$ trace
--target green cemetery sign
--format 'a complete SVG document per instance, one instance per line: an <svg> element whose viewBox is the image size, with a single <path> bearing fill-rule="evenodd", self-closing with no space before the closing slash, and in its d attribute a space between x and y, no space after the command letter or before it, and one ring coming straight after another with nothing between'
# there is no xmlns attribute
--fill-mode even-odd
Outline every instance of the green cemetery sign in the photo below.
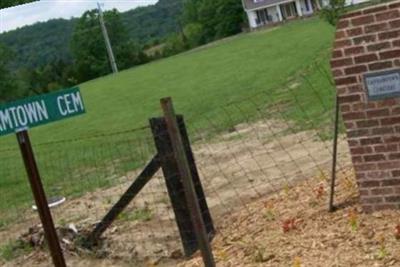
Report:
<svg viewBox="0 0 400 267"><path fill-rule="evenodd" d="M50 94L40 95L2 105L0 105L0 136L17 132L41 125L60 120L85 113L85 109L82 97L79 88L75 87L70 89L55 92Z"/></svg>

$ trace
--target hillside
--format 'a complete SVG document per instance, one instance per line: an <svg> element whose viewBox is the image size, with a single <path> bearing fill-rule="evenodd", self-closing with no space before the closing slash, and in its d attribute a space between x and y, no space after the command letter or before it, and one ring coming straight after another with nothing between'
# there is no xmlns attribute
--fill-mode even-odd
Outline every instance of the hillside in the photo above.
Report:
<svg viewBox="0 0 400 267"><path fill-rule="evenodd" d="M14 66L23 67L35 67L43 65L54 59L61 59L67 62L71 62L71 55L69 49L70 40L77 18L68 20L62 19L56 19L45 22L23 27L0 35L0 41L10 47L15 53L15 61ZM177 28L177 22L182 10L182 0L161 0L154 5L138 8L122 13L122 19L131 39L143 44L150 42L155 39L160 39L164 38L169 34L175 32Z"/></svg>

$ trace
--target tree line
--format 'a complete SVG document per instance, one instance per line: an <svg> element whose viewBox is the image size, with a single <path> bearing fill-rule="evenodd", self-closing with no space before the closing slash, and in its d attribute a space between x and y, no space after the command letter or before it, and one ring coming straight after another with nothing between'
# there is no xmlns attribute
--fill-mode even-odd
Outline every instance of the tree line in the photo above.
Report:
<svg viewBox="0 0 400 267"><path fill-rule="evenodd" d="M71 30L71 35L67 37L59 36L64 42L68 42L68 48L59 52L69 55L61 57L45 58L45 63L17 67L13 61L21 51L15 51L0 42L0 101L4 102L31 95L47 93L61 88L65 88L112 73L99 21L99 15L97 10L91 10L85 12L79 19L75 19L73 28L64 24L65 31ZM141 44L130 37L128 24L116 9L104 12L104 18L119 70L131 68L157 59L170 56L224 37L238 33L243 29L244 14L240 0L185 0L182 13L176 20L178 25L174 32L170 33L168 37L160 40L156 38L151 39L145 44ZM147 52L157 45L153 52ZM161 4L167 1L162 0Z"/></svg>

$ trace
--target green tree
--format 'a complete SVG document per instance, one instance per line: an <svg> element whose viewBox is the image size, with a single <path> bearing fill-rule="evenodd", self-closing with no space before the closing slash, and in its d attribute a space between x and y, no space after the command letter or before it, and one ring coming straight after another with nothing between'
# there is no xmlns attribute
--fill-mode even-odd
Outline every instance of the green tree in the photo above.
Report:
<svg viewBox="0 0 400 267"><path fill-rule="evenodd" d="M16 99L20 96L20 91L16 79L15 75L10 72L9 67L12 57L12 53L9 48L4 45L0 44L0 102L4 102Z"/></svg>
<svg viewBox="0 0 400 267"><path fill-rule="evenodd" d="M99 15L97 10L92 10L84 13L76 24L71 41L71 49L73 54L76 71L76 79L80 82L96 78L110 73L111 69L99 21ZM146 62L146 59L140 48L134 43L129 41L128 35L121 19L120 13L115 8L111 11L104 12L104 18L110 40L119 69L123 69Z"/></svg>

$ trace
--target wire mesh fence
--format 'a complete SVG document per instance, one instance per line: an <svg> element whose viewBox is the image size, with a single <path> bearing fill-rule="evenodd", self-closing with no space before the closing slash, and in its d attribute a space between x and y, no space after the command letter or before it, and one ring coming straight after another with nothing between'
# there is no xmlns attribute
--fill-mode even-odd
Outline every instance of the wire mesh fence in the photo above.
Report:
<svg viewBox="0 0 400 267"><path fill-rule="evenodd" d="M325 84L313 84L312 77L303 76L275 93L261 92L239 101L235 101L203 114L192 112L190 117L184 117L201 183L216 230L215 244L237 244L233 247L243 254L244 261L254 261L254 257L246 255L246 250L259 251L251 241L254 229L247 224L262 225L268 220L286 229L295 228L297 218L289 210L303 211L326 209L326 199L332 159L332 149L334 93L330 86L329 79L324 68L314 65L326 78ZM154 263L163 262L175 265L182 261L185 252L182 248L181 238L185 228L177 222L177 206L171 205L171 199L183 192L171 190L172 179L179 174L171 172L167 176L160 169L105 232L95 249L88 249L82 246L84 237L89 234L132 183L145 166L157 153L154 133L148 125L142 128L110 133L99 134L72 140L64 140L33 144L47 196L66 196L66 203L51 209L68 264L72 266L88 266L95 263L97 259L129 264ZM31 207L33 203L19 151L15 147L0 148L0 244L2 256L0 262L12 265L50 264L50 260L46 253L37 215ZM351 167L345 140L340 137L338 171L340 187L354 187ZM223 252L217 248L216 259L221 266L240 266L225 257ZM352 190L349 194L340 195L339 201L344 202L352 199L354 195ZM240 234L241 246L236 239L235 230L239 233L239 229L245 229ZM256 255L257 260L264 262L265 255ZM297 198L294 207L291 198ZM165 153L162 157L173 157ZM271 261L272 266L278 262ZM277 258L285 257L284 253Z"/></svg>

